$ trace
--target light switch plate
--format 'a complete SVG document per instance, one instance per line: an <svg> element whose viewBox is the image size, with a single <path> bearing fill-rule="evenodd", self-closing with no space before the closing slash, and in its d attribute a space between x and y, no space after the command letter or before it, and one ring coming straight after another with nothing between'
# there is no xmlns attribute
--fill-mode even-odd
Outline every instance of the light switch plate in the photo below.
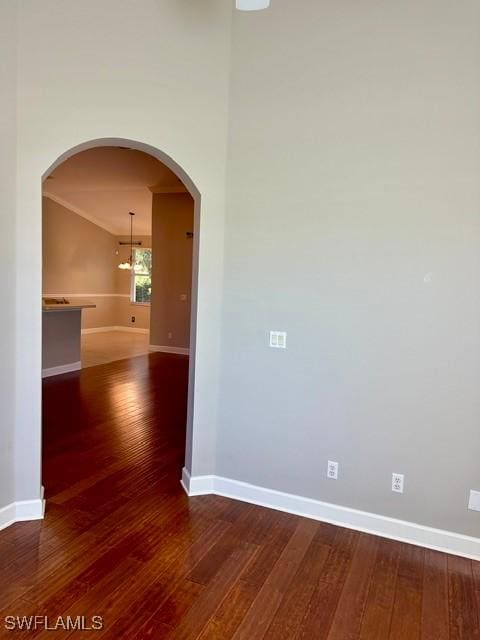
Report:
<svg viewBox="0 0 480 640"><path fill-rule="evenodd" d="M286 349L287 345L287 333L279 331L270 331L270 338L269 347L275 348Z"/></svg>
<svg viewBox="0 0 480 640"><path fill-rule="evenodd" d="M471 490L470 493L468 508L471 510L476 511L480 511L480 491Z"/></svg>

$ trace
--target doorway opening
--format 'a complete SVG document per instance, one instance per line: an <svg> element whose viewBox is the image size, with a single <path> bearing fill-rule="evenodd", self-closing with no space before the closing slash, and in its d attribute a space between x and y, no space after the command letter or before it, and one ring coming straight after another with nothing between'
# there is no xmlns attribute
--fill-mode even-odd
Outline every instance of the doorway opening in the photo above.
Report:
<svg viewBox="0 0 480 640"><path fill-rule="evenodd" d="M182 468L191 456L191 445L198 260L199 193L187 175L165 154L144 144L125 140L101 139L71 149L50 167L42 179L43 242L42 332L43 424L43 481L47 499L62 503L89 501L89 509L100 485L115 492L117 477L145 492L162 479L179 486Z"/></svg>

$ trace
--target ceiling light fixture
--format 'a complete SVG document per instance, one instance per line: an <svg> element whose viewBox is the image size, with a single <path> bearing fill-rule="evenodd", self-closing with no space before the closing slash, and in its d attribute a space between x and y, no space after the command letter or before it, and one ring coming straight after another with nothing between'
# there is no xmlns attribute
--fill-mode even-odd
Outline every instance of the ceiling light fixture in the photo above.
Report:
<svg viewBox="0 0 480 640"><path fill-rule="evenodd" d="M236 9L243 11L253 11L267 9L270 5L270 0L236 0Z"/></svg>
<svg viewBox="0 0 480 640"><path fill-rule="evenodd" d="M124 270L131 270L133 267L133 218L136 214L132 212L129 212L130 218L130 256L128 261L120 263L118 266L119 269Z"/></svg>

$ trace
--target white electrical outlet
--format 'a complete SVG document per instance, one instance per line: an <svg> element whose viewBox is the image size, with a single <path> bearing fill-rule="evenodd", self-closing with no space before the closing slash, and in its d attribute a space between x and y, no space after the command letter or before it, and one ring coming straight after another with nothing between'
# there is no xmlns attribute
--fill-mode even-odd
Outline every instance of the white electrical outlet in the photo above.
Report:
<svg viewBox="0 0 480 640"><path fill-rule="evenodd" d="M469 500L468 509L475 511L480 511L480 491L471 490L470 493Z"/></svg>
<svg viewBox="0 0 480 640"><path fill-rule="evenodd" d="M277 348L286 349L287 345L287 333L279 331L270 331L270 339L269 346L273 348Z"/></svg>
<svg viewBox="0 0 480 640"><path fill-rule="evenodd" d="M338 479L338 462L329 460L327 464L327 477L331 479Z"/></svg>
<svg viewBox="0 0 480 640"><path fill-rule="evenodd" d="M392 473L392 490L393 492L402 493L404 492L404 475L402 474L396 473Z"/></svg>

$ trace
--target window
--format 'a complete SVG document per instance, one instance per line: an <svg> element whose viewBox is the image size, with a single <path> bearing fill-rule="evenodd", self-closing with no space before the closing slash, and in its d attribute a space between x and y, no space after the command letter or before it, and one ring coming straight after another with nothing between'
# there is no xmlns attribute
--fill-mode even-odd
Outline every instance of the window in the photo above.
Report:
<svg viewBox="0 0 480 640"><path fill-rule="evenodd" d="M134 268L132 269L131 302L139 304L150 304L151 300L151 285L152 255L152 249L134 248L133 260Z"/></svg>

